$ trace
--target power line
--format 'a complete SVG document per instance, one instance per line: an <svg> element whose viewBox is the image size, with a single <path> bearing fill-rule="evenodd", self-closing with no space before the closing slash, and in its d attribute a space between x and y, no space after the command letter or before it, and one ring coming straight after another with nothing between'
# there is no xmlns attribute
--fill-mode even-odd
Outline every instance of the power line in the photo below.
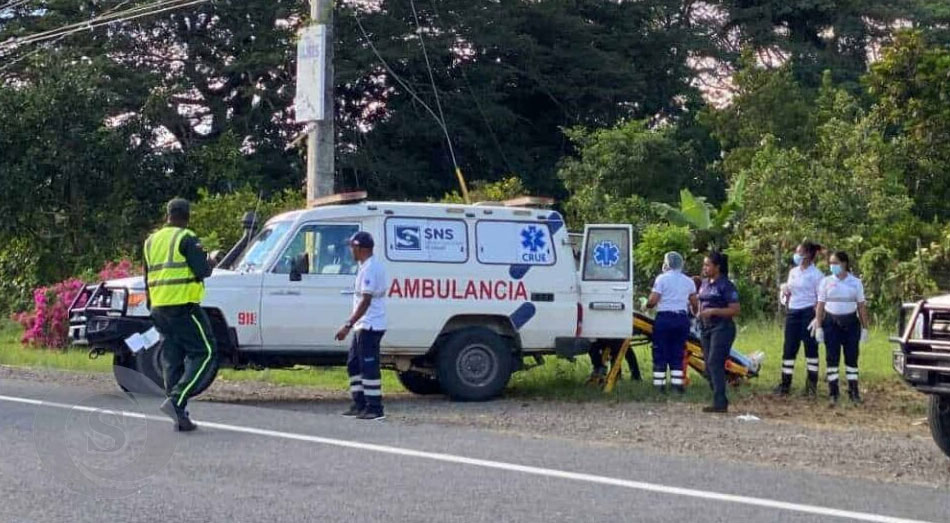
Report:
<svg viewBox="0 0 950 523"><path fill-rule="evenodd" d="M417 31L422 49L428 73L433 90L437 108L439 112L439 116L446 139L453 164L456 170L459 168L456 159L453 146L450 138L447 132L447 128L438 90L435 81L430 61L422 34L422 29L415 6L414 0L410 0L411 9L417 27Z"/></svg>
<svg viewBox="0 0 950 523"><path fill-rule="evenodd" d="M207 2L212 0L161 0L154 3L100 16L86 21L66 25L56 29L33 34L25 37L14 37L0 44L0 49L15 49L26 45L67 36L82 31L89 30L106 25L132 20Z"/></svg>
<svg viewBox="0 0 950 523"><path fill-rule="evenodd" d="M0 73L31 56L36 54L57 43L66 37L66 35L60 36L44 47L40 47L21 56L7 63L0 67ZM104 13L105 16L128 4L131 0L124 0L124 1L111 8Z"/></svg>
<svg viewBox="0 0 950 523"><path fill-rule="evenodd" d="M363 37L366 41L370 48L386 70L399 85L414 99L433 117L445 133L444 125L442 121L432 108L421 99L412 88L408 86L396 72L392 69L388 63L382 56L369 37L362 24L354 9L353 15L359 29Z"/></svg>
<svg viewBox="0 0 950 523"><path fill-rule="evenodd" d="M515 174L516 171L509 160L492 125L489 120L473 88L466 72L464 64L458 68L480 115L488 130L493 142L510 174ZM434 0L430 0L432 10L436 17L441 19L442 17L437 8ZM462 17L455 12L455 15L460 24L463 22Z"/></svg>
<svg viewBox="0 0 950 523"><path fill-rule="evenodd" d="M31 0L12 0L4 5L0 6L0 12L8 9L12 9L22 5L26 3Z"/></svg>

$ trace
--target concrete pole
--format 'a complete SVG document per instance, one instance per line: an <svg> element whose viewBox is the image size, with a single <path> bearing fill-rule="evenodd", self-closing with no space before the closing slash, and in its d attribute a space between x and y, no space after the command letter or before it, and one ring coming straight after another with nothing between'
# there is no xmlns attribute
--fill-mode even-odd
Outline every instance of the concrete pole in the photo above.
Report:
<svg viewBox="0 0 950 523"><path fill-rule="evenodd" d="M334 194L334 155L335 151L334 110L334 91L333 42L333 0L311 0L311 22L326 25L326 39L324 81L324 119L312 123L307 142L307 200Z"/></svg>

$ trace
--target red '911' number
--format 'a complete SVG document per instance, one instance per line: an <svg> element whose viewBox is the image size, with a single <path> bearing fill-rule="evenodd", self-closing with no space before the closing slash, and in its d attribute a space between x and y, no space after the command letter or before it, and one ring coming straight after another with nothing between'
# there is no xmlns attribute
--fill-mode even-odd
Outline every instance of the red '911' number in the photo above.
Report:
<svg viewBox="0 0 950 523"><path fill-rule="evenodd" d="M250 312L238 312L238 325L256 325L256 313Z"/></svg>

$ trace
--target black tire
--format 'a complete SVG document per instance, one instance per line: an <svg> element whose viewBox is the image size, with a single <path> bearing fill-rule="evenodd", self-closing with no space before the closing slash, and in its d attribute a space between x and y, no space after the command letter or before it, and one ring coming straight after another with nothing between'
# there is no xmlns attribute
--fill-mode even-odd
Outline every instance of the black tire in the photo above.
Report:
<svg viewBox="0 0 950 523"><path fill-rule="evenodd" d="M940 449L950 458L950 396L946 396L932 395L930 399L928 416L932 437Z"/></svg>
<svg viewBox="0 0 950 523"><path fill-rule="evenodd" d="M396 373L400 382L406 389L415 394L422 395L432 395L442 393L441 385L436 377L413 371Z"/></svg>
<svg viewBox="0 0 950 523"><path fill-rule="evenodd" d="M148 350L144 350L134 354L126 352L115 354L113 371L117 383L122 390L128 393L150 396L164 396L164 385L161 367L161 343Z"/></svg>
<svg viewBox="0 0 950 523"><path fill-rule="evenodd" d="M439 347L437 355L437 375L443 391L453 400L462 401L484 401L494 398L503 391L511 375L513 366L513 356L510 346L497 334L486 328L475 327L460 330L453 334Z"/></svg>
<svg viewBox="0 0 950 523"><path fill-rule="evenodd" d="M165 396L164 381L161 360L162 344L160 343L150 349L141 351L135 354L126 353L122 355L118 354L114 355L114 375L119 386L124 392L153 396ZM210 364L212 370L204 372L204 376L196 385L191 396L197 396L206 390L215 380L219 366L216 356Z"/></svg>

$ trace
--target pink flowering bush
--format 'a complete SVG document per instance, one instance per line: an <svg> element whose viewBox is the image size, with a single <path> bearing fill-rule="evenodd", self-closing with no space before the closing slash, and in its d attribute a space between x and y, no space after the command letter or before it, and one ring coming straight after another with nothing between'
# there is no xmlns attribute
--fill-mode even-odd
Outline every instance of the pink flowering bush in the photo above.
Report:
<svg viewBox="0 0 950 523"><path fill-rule="evenodd" d="M71 278L54 285L36 288L33 292L33 310L15 314L12 318L25 328L21 341L27 345L50 348L65 348L68 343L68 309L87 284L78 278ZM132 262L126 258L116 263L108 262L98 274L99 281L129 277L135 273ZM81 306L85 303L76 303Z"/></svg>

